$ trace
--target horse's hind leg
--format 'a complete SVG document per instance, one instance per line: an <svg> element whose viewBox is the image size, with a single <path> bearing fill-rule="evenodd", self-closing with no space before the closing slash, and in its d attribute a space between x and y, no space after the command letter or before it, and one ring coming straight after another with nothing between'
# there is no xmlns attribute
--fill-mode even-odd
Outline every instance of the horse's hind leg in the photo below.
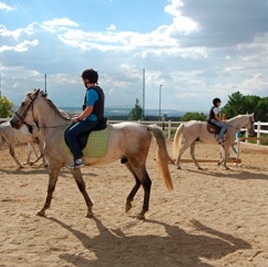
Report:
<svg viewBox="0 0 268 267"><path fill-rule="evenodd" d="M53 193L55 189L57 181L60 168L53 168L53 165L50 165L49 172L49 182L47 190L47 195L43 208L36 214L40 216L45 216L45 212L49 207L50 209Z"/></svg>
<svg viewBox="0 0 268 267"><path fill-rule="evenodd" d="M127 161L125 164L126 166L133 175L135 179L136 182L133 188L129 194L126 200L125 212L127 212L132 208L132 204L131 204L134 199L135 196L137 192L141 185L141 181L139 180L131 166Z"/></svg>
<svg viewBox="0 0 268 267"><path fill-rule="evenodd" d="M86 217L91 218L95 215L94 214L92 210L93 204L89 196L86 191L86 188L84 180L82 176L81 171L80 169L72 169L71 171L78 187L84 198L88 209L86 216Z"/></svg>
<svg viewBox="0 0 268 267"><path fill-rule="evenodd" d="M132 207L131 205L131 201L132 201L140 186L141 185L143 186L144 192L144 199L142 209L138 216L136 217L139 219L145 219L145 214L149 209L150 194L151 188L151 180L145 168L146 167L141 165L137 166L128 162L126 164L127 167L134 176L136 181L136 183L127 198L126 206L126 210L128 210Z"/></svg>
<svg viewBox="0 0 268 267"><path fill-rule="evenodd" d="M177 169L181 169L180 165L180 161L183 154L190 145L191 144L190 142L186 142L186 139L185 142L181 147L179 151L179 153L175 164L177 167Z"/></svg>
<svg viewBox="0 0 268 267"><path fill-rule="evenodd" d="M194 163L199 170L203 170L202 169L198 163L195 157L195 142L191 144L190 151L191 156L194 162Z"/></svg>

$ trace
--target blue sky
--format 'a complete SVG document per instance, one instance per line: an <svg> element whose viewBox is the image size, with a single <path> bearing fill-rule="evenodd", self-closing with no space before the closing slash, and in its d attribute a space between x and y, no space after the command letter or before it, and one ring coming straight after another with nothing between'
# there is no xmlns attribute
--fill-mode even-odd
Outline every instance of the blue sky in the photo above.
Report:
<svg viewBox="0 0 268 267"><path fill-rule="evenodd" d="M47 88L49 97L58 107L69 106L80 107L83 101L84 91L80 76L84 69L91 67L97 70L100 76L99 85L105 90L107 107L120 106L134 106L137 98L142 106L143 100L143 69L145 69L145 109L159 109L159 89L161 84L161 109L174 109L180 111L194 111L207 112L214 97L220 97L225 105L229 95L239 90L243 95L257 95L263 97L268 95L268 0L160 0L138 0L134 1L118 0L83 0L77 1L28 0L22 1L0 0L0 59L1 93L17 106L24 97L25 93L36 88L44 88L45 82L44 75L47 74Z"/></svg>

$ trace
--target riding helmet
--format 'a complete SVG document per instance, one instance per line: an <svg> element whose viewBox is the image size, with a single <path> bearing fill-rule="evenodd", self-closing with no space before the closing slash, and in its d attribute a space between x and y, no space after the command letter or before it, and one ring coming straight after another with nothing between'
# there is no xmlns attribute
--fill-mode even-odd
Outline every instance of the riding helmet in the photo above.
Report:
<svg viewBox="0 0 268 267"><path fill-rule="evenodd" d="M87 79L92 83L97 83L98 81L98 75L97 71L93 70L95 69L89 68L91 69L87 69L83 71L81 76L83 79Z"/></svg>
<svg viewBox="0 0 268 267"><path fill-rule="evenodd" d="M212 102L215 107L217 103L222 101L218 98L214 98Z"/></svg>

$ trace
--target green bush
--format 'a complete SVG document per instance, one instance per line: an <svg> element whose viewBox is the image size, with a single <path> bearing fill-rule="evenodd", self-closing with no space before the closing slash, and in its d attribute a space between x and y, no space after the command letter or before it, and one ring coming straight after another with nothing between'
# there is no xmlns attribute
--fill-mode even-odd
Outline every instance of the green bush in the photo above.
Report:
<svg viewBox="0 0 268 267"><path fill-rule="evenodd" d="M14 105L13 103L9 101L6 97L0 97L0 118L5 118L10 117L12 116L12 112L11 110Z"/></svg>

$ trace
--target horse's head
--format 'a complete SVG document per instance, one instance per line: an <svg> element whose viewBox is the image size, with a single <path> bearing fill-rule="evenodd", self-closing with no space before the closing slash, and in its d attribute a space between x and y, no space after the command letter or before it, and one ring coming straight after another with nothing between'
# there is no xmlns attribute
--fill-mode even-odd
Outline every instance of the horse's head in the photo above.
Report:
<svg viewBox="0 0 268 267"><path fill-rule="evenodd" d="M24 99L13 115L10 121L10 123L12 127L17 129L21 128L22 124L31 124L34 120L33 116L33 108L34 102L37 98L39 94L40 90L39 88L38 90L34 90L33 92L26 94L25 98ZM32 111L32 112L28 112L31 111Z"/></svg>
<svg viewBox="0 0 268 267"><path fill-rule="evenodd" d="M248 135L251 136L253 136L255 132L254 121L255 123L254 114L253 112L252 114L248 115L248 121L247 125L245 125L248 131Z"/></svg>

